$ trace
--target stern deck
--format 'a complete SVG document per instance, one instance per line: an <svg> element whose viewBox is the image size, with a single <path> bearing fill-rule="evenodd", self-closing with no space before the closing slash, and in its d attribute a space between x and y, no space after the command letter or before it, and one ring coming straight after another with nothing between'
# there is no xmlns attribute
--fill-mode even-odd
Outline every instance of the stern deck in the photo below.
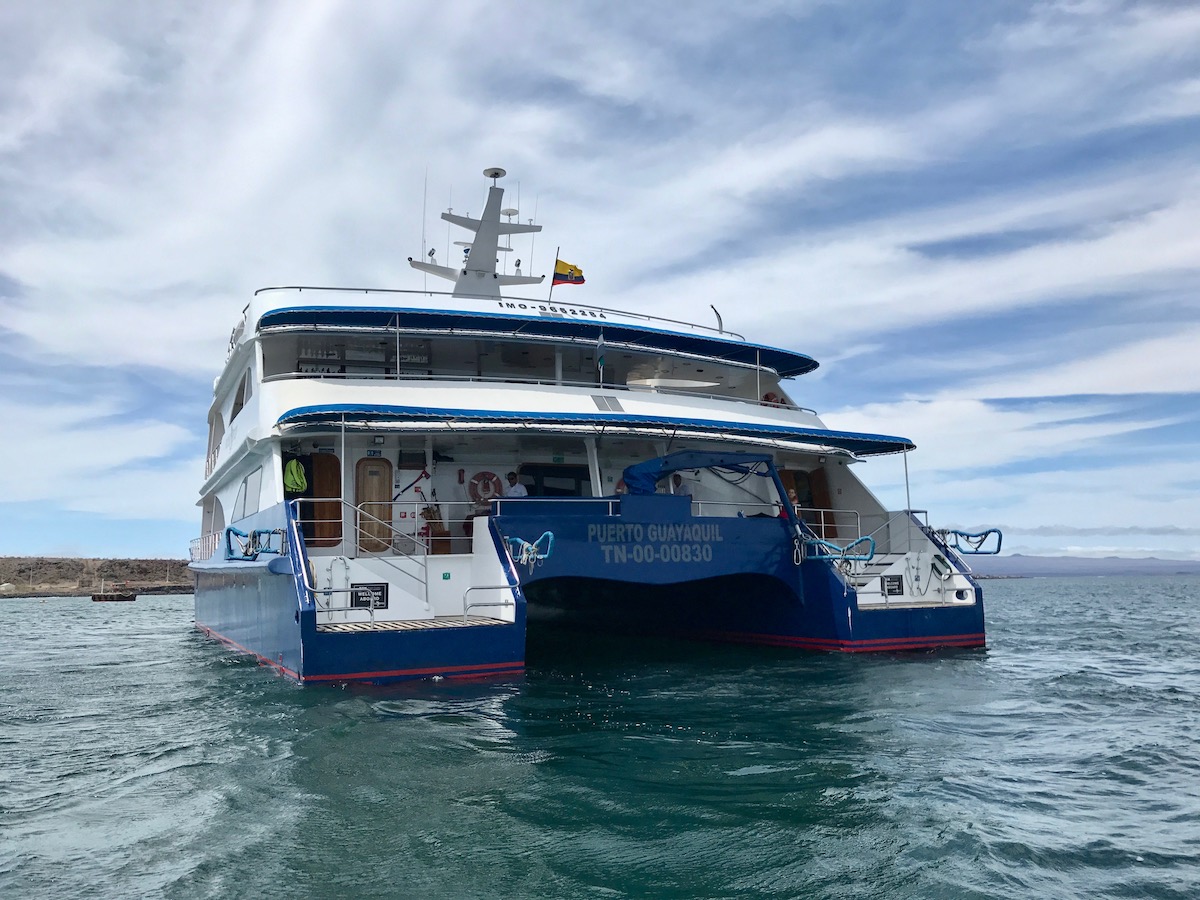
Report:
<svg viewBox="0 0 1200 900"><path fill-rule="evenodd" d="M315 629L319 633L355 633L397 631L413 631L462 627L509 625L514 623L500 619L483 616L468 616L457 615L438 617L429 619L369 622L353 622L318 624Z"/></svg>

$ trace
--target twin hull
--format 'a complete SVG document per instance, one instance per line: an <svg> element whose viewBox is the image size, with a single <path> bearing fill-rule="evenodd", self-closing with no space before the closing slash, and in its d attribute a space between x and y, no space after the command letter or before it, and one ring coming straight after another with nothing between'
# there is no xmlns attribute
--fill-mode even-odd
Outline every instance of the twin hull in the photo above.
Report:
<svg viewBox="0 0 1200 900"><path fill-rule="evenodd" d="M307 588L308 552L287 507L278 507L260 517L259 526L276 521L288 535L284 555L264 554L254 561L230 560L196 563L196 622L199 629L301 682L340 681L382 682L425 677L488 677L518 674L524 667L527 610L552 610L557 617L614 629L721 641L786 646L812 650L885 651L984 646L983 594L972 580L968 602L860 605L856 591L828 559L806 558L792 525L784 518L695 517L685 496L632 496L586 501L527 500L503 502L486 521L490 540L476 541L474 553L494 551L511 597L511 621L472 624L432 619L384 629L365 622L358 630L342 631L319 627L330 618L320 605L321 591ZM472 590L497 589L490 584L471 586Z"/></svg>

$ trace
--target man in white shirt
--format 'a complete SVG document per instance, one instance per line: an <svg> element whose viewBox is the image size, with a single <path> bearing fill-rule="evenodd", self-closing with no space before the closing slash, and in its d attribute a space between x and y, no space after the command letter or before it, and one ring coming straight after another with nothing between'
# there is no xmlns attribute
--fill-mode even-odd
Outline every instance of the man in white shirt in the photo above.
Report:
<svg viewBox="0 0 1200 900"><path fill-rule="evenodd" d="M508 498L528 497L528 492L525 486L518 481L518 475L514 472L509 472L506 477L508 485L504 492L504 496Z"/></svg>
<svg viewBox="0 0 1200 900"><path fill-rule="evenodd" d="M690 498L692 495L692 489L690 484L683 481L682 477L679 473L675 473L672 478L673 488L673 493L678 496L686 496Z"/></svg>

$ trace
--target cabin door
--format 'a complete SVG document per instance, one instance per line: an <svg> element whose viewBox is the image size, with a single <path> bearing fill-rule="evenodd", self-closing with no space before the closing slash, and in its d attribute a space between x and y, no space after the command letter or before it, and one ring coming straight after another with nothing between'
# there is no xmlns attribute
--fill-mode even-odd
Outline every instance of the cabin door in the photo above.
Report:
<svg viewBox="0 0 1200 900"><path fill-rule="evenodd" d="M818 468L810 472L808 478L812 499L812 506L819 511L816 515L818 520L813 526L818 536L826 540L836 539L838 534L826 470Z"/></svg>
<svg viewBox="0 0 1200 900"><path fill-rule="evenodd" d="M381 457L367 457L359 460L356 467L355 490L355 501L358 511L358 545L360 551L371 553L387 551L391 546L392 498L392 464Z"/></svg>
<svg viewBox="0 0 1200 900"><path fill-rule="evenodd" d="M314 453L311 458L311 477L310 484L311 496L318 499L312 503L307 513L302 507L302 518L312 518L312 539L309 543L314 547L335 547L342 539L341 485L341 470L338 457L330 453Z"/></svg>

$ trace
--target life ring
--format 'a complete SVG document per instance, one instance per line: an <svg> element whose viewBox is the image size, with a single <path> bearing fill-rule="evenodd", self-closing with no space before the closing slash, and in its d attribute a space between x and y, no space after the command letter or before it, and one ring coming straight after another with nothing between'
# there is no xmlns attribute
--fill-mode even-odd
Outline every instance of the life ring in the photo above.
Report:
<svg viewBox="0 0 1200 900"><path fill-rule="evenodd" d="M490 471L482 471L475 474L468 483L468 493L473 502L477 503L488 502L501 496L503 488L499 477Z"/></svg>

